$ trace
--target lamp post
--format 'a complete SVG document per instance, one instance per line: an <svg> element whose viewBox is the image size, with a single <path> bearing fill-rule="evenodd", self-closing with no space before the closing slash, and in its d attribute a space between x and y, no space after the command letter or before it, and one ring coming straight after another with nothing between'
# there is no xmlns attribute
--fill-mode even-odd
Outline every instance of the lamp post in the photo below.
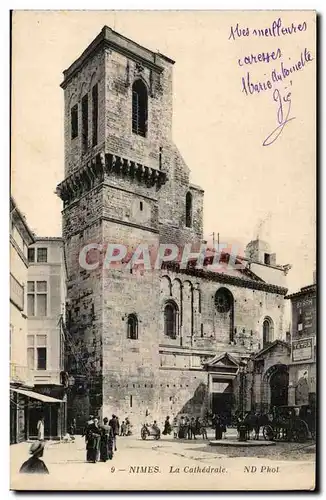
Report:
<svg viewBox="0 0 326 500"><path fill-rule="evenodd" d="M241 418L243 419L244 415L244 409L245 389L245 384L246 366L242 362L239 367L240 383L239 397Z"/></svg>

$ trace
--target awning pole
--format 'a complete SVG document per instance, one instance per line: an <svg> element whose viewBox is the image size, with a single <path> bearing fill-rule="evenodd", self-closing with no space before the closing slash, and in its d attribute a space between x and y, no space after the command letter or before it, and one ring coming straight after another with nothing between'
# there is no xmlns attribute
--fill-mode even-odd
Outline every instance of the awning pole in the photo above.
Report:
<svg viewBox="0 0 326 500"><path fill-rule="evenodd" d="M50 430L49 435L51 441L52 438L52 429L51 414L51 406L53 405L49 404L49 419L50 427L49 432Z"/></svg>

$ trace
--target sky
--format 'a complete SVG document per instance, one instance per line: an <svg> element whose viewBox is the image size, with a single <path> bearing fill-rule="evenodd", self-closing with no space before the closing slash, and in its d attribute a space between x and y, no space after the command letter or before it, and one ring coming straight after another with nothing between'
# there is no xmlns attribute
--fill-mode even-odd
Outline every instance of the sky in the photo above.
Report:
<svg viewBox="0 0 326 500"><path fill-rule="evenodd" d="M105 25L153 51L157 50L175 60L173 79L173 138L191 171L191 181L204 189L204 235L207 239L212 232L219 233L220 242L228 244L238 242L240 249L257 236L269 242L278 264L293 264L287 280L290 292L311 283L315 267L316 143L315 118L315 35L313 19L308 12L282 12L282 27L306 23L306 30L275 37L254 37L251 30L268 27L279 17L276 12L182 12L38 11L20 11L13 14L12 71L12 145L11 168L12 192L31 229L39 236L59 236L61 232L61 200L54 194L56 186L63 178L63 91L60 87L64 71L82 52ZM264 139L277 127L279 104L272 89L246 95L243 89L242 77L246 78L249 71L251 82L266 82L273 68L290 67L303 57L304 66L276 86L284 100L291 90L291 121L285 125L279 137L270 146L263 146ZM244 56L272 51L279 60L244 64ZM231 27L238 25L240 36L230 37ZM285 115L290 101L282 101ZM247 27L251 36L244 36Z"/></svg>

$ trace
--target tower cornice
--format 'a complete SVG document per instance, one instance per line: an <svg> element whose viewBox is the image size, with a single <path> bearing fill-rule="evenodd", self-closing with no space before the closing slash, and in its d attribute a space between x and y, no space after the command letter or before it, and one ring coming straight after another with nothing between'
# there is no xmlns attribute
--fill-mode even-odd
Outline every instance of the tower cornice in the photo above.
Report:
<svg viewBox="0 0 326 500"><path fill-rule="evenodd" d="M117 155L100 153L90 160L86 161L79 169L71 174L57 186L56 193L63 201L66 206L104 181L105 174L109 176L114 175L124 177L128 177L132 180L136 180L149 188L155 186L159 189L167 180L167 176L165 172L130 160Z"/></svg>
<svg viewBox="0 0 326 500"><path fill-rule="evenodd" d="M119 53L136 62L141 64L158 73L162 73L164 68L159 63L160 59L167 61L171 64L175 64L173 60L159 53L155 53L118 33L107 26L104 26L100 33L97 36L79 57L64 72L64 79L60 86L65 89L69 82L91 57L103 48L111 49Z"/></svg>

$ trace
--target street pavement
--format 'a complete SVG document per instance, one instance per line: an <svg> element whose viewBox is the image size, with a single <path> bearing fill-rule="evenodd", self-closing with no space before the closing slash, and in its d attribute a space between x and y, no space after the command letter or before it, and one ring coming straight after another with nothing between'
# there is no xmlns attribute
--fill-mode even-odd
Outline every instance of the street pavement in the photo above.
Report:
<svg viewBox="0 0 326 500"><path fill-rule="evenodd" d="M177 440L170 436L163 436L161 440L156 441L151 438L144 441L137 436L118 438L118 450L114 455L113 460L103 463L90 464L85 461L86 455L84 438L77 436L75 442L46 442L45 451L43 459L49 470L49 476L18 474L19 468L28 457L30 443L22 443L11 446L11 489L20 490L187 490L225 490L258 489L265 490L273 488L284 489L314 489L315 464L313 455L303 455L303 459L297 457L290 459L282 453L278 455L277 449L286 450L289 443L268 447L262 446L260 451L250 449L251 456L242 456L239 449L240 456L235 456L236 450L232 447L233 456L229 456L230 452L227 447L212 447L201 439L195 441ZM230 429L227 434L227 439L236 439L236 432Z"/></svg>

